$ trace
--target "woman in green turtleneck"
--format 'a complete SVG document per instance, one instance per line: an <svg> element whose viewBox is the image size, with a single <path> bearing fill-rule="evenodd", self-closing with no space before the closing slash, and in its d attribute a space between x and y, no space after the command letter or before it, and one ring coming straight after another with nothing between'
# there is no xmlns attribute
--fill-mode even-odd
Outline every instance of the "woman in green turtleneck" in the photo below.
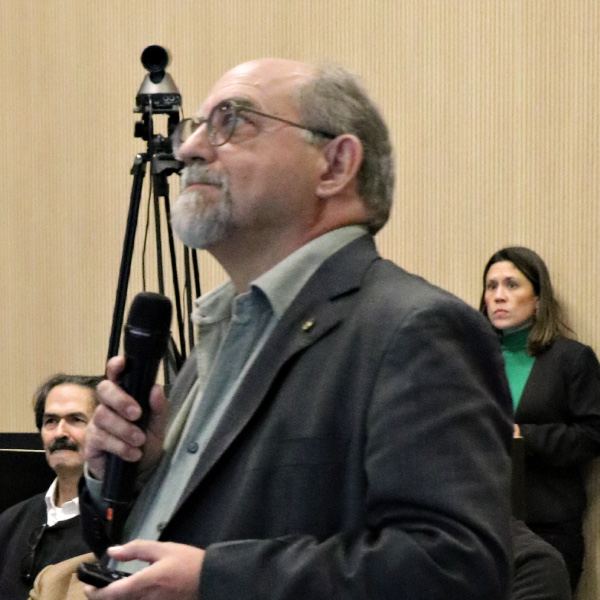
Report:
<svg viewBox="0 0 600 600"><path fill-rule="evenodd" d="M600 366L593 349L565 336L570 330L561 319L561 309L555 297L546 265L534 251L522 247L509 247L496 252L489 260L484 270L480 309L500 335L506 370L515 411L515 435L523 437L525 448L525 486L527 525L541 537L556 547L564 557L574 590L581 573L584 553L582 522L586 501L583 467L592 459L600 455Z"/></svg>

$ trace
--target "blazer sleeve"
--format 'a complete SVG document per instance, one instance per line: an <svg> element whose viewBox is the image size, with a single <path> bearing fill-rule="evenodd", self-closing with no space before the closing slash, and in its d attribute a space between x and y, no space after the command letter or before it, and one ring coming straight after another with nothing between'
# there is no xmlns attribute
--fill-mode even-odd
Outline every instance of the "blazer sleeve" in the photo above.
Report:
<svg viewBox="0 0 600 600"><path fill-rule="evenodd" d="M379 323L377 335L364 339L362 351L372 350L375 376L370 398L361 400L366 408L363 462L367 485L364 501L364 523L321 540L294 532L276 539L252 539L215 543L207 547L201 578L200 597L211 600L268 598L280 600L345 598L354 600L391 599L466 600L505 600L510 586L509 492L510 464L508 449L512 432L509 394L496 341L473 309L441 304L418 309L400 323Z"/></svg>
<svg viewBox="0 0 600 600"><path fill-rule="evenodd" d="M580 466L600 455L600 365L592 348L570 340L556 356L549 355L545 365L539 376L533 382L535 388L531 391L533 399L529 407L523 406L522 412L518 409L516 415L525 444L527 454L546 466L566 468Z"/></svg>

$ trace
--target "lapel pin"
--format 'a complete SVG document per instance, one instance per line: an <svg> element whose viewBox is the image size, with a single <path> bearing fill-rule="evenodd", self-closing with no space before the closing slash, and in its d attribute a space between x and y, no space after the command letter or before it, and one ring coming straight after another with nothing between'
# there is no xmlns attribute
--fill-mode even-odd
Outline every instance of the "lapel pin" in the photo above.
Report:
<svg viewBox="0 0 600 600"><path fill-rule="evenodd" d="M302 328L303 331L306 332L310 331L313 327L315 323L314 319L311 318L303 323Z"/></svg>

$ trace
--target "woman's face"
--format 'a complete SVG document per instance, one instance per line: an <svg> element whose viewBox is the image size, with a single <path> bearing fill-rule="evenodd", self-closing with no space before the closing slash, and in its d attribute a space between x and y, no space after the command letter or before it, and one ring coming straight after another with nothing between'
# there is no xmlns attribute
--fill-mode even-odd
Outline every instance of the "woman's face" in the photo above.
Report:
<svg viewBox="0 0 600 600"><path fill-rule="evenodd" d="M537 307L538 299L531 283L519 269L510 261L501 261L492 264L487 273L485 283L484 300L488 317L492 324L498 329L505 329L522 324L533 316Z"/></svg>

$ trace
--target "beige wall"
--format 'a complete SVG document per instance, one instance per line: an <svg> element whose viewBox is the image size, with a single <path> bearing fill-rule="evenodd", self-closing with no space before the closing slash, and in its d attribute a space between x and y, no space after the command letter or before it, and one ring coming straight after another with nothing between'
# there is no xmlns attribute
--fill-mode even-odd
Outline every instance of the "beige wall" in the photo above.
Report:
<svg viewBox="0 0 600 600"><path fill-rule="evenodd" d="M1 188L0 287L4 299L1 315L4 349L0 363L0 431L33 431L29 399L36 385L53 371L99 373L104 367L131 183L130 170L135 154L145 150L145 143L133 137L133 100L145 74L139 60L142 49L153 43L169 47L173 58L169 70L181 90L186 115L194 111L219 74L240 61L267 55L343 63L362 75L390 125L396 147L398 184L393 218L377 238L381 253L476 305L482 266L492 252L503 245L522 244L536 249L545 258L580 339L600 351L598 203L600 188L599 120L600 84L600 4L595 0L176 0L0 0L0 130L2 134ZM206 257L201 266L203 289L209 289L222 279L222 272ZM140 291L140 254L135 255L131 292Z"/></svg>
<svg viewBox="0 0 600 600"><path fill-rule="evenodd" d="M133 137L135 95L146 73L138 59L144 47L155 42L169 48L173 57L169 70L180 89L186 114L194 112L219 74L241 60L267 55L340 62L361 73L390 124L397 153L397 193L391 221L377 238L381 253L476 305L482 265L494 250L508 244L526 244L538 250L547 262L580 339L600 350L598 239L600 168L598 108L600 100L600 6L596 0L373 0L333 1L245 0L241 1L73 0L0 0L0 125L2 130L0 276L4 305L1 313L5 350L0 366L3 385L0 430L31 430L28 397L41 379L54 370L102 372L106 353L131 185L130 169L135 155L147 148L143 141ZM223 276L209 259L202 261L203 289L209 289ZM135 257L131 291L140 291L140 257Z"/></svg>

